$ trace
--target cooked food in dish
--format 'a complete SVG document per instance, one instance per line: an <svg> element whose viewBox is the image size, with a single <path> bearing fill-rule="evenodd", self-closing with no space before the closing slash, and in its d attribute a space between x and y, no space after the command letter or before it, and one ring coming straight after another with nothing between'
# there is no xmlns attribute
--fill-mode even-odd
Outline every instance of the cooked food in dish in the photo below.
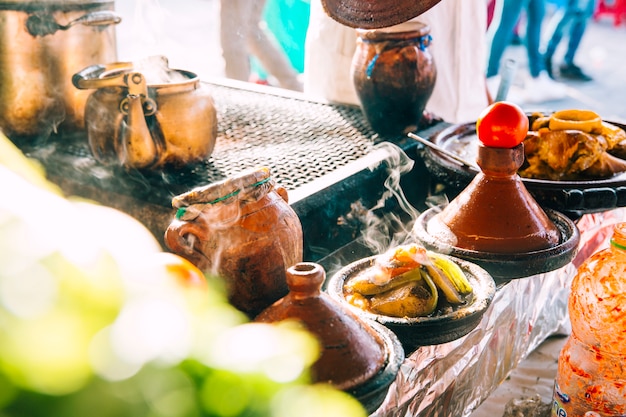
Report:
<svg viewBox="0 0 626 417"><path fill-rule="evenodd" d="M414 244L397 247L388 252L377 257L372 265L346 281L343 288L346 300L353 305L368 312L395 317L420 317L433 315L470 302L473 289L462 269L452 260L445 256L427 250Z"/></svg>
<svg viewBox="0 0 626 417"><path fill-rule="evenodd" d="M584 110L565 110L548 116L537 112L530 116L530 129L525 140L525 162L519 171L520 177L555 180L597 179L609 178L619 173L626 172L626 160L621 158L626 156L626 132L618 126L601 120L597 114Z"/></svg>

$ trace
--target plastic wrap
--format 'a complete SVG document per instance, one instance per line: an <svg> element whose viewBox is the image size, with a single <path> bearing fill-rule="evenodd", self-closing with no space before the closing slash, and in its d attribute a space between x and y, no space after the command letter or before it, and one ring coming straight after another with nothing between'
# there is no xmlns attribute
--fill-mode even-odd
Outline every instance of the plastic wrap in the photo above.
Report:
<svg viewBox="0 0 626 417"><path fill-rule="evenodd" d="M614 224L626 218L623 208L611 211L584 215L577 223L581 236L578 255L573 262L557 270L508 282L499 286L493 301L477 328L462 338L445 344L421 347L413 353L407 352L407 357L384 402L372 416L467 416L501 384L513 368L551 334L569 332L569 321L567 313L567 301L569 293L569 285L580 263L589 256L606 245Z"/></svg>

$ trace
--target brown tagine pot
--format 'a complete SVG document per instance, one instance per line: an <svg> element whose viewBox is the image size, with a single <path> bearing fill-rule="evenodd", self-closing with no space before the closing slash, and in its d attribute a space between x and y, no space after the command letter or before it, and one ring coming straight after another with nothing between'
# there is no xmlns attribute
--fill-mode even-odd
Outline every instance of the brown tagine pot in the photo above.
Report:
<svg viewBox="0 0 626 417"><path fill-rule="evenodd" d="M552 221L529 193L517 173L524 160L523 143L513 148L495 148L479 145L477 162L482 170L461 194L432 219L428 226L429 232L445 241L453 244L458 247L485 252L508 253L528 252L552 247L559 243L560 237L559 231Z"/></svg>
<svg viewBox="0 0 626 417"><path fill-rule="evenodd" d="M439 0L369 0L365 1L361 0L322 0L322 5L326 13L332 18L342 24L349 27L370 29L387 27L411 20L425 12L441 1Z"/></svg>
<svg viewBox="0 0 626 417"><path fill-rule="evenodd" d="M524 162L524 142L528 129L528 118L521 108L512 103L496 102L483 111L477 123L477 131L480 142L476 161L480 170L467 187L445 207L434 207L422 213L413 226L413 234L429 249L452 255L478 264L484 268L496 279L520 278L557 269L571 261L576 254L580 236L575 224L564 215L553 211L545 212L528 191L517 172Z"/></svg>
<svg viewBox="0 0 626 417"><path fill-rule="evenodd" d="M398 339L392 332L380 324L362 319L321 290L326 277L325 271L319 264L302 262L290 267L287 271L288 294L265 310L254 319L258 322L277 322L285 320L297 320L319 339L321 347L321 356L312 368L313 381L328 383L355 396L370 413L376 410L385 398L388 388L394 379L404 358L404 352Z"/></svg>

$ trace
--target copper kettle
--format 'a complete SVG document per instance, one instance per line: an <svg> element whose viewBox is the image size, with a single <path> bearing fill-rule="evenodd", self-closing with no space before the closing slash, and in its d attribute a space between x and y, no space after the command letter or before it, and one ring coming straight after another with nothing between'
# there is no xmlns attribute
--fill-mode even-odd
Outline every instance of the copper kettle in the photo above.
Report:
<svg viewBox="0 0 626 417"><path fill-rule="evenodd" d="M72 79L74 86L80 89L95 89L86 102L85 121L89 144L94 157L105 164L119 164L128 168L153 169L168 166L181 166L200 161L208 157L213 150L217 136L217 113L211 94L194 73L182 70L170 69L166 57L151 57L140 65L128 62L115 63L104 65L92 65L75 74Z"/></svg>

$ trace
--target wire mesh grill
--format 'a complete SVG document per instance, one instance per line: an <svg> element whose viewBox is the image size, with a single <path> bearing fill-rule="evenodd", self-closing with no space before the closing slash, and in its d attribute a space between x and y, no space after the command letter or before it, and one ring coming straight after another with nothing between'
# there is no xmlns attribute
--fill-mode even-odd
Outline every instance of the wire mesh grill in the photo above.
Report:
<svg viewBox="0 0 626 417"><path fill-rule="evenodd" d="M271 94L213 84L209 84L218 112L218 137L215 148L210 158L195 169L196 178L205 178L210 183L235 174L245 169L261 165L268 166L279 183L288 190L293 190L362 157L371 151L379 136L368 127L359 107L314 102L296 97Z"/></svg>
<svg viewBox="0 0 626 417"><path fill-rule="evenodd" d="M206 83L214 100L218 116L218 135L213 153L207 160L182 168L167 168L156 171L125 170L118 166L104 166L95 160L83 135L73 140L61 137L53 141L53 145L30 149L31 155L42 160L52 174L73 179L77 183L90 184L107 191L114 191L159 204L169 205L171 196L233 176L244 170L260 166L269 166L274 180L289 191L293 191L350 163L363 159L382 139L370 128L358 106L316 102L306 99L302 95L271 88L254 89L217 83Z"/></svg>

